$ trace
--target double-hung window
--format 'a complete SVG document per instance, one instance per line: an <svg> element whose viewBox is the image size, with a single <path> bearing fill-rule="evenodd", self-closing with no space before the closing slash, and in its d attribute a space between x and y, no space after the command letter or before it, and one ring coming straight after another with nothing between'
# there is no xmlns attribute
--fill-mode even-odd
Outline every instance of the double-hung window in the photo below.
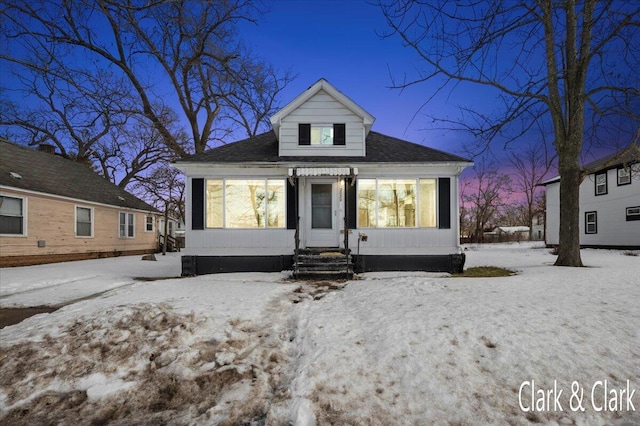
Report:
<svg viewBox="0 0 640 426"><path fill-rule="evenodd" d="M76 225L75 229L77 237L93 237L93 209L89 208L76 206Z"/></svg>
<svg viewBox="0 0 640 426"><path fill-rule="evenodd" d="M586 212L585 215L585 234L596 234L597 232L597 212L593 211L591 212Z"/></svg>
<svg viewBox="0 0 640 426"><path fill-rule="evenodd" d="M154 222L155 224L154 216L150 215L146 215L148 216L145 216L145 232L153 232L154 230Z"/></svg>
<svg viewBox="0 0 640 426"><path fill-rule="evenodd" d="M631 172L630 167L622 167L617 169L617 184L618 186L627 185L631 183Z"/></svg>
<svg viewBox="0 0 640 426"><path fill-rule="evenodd" d="M607 194L607 171L603 171L605 172L597 173L595 176L595 196Z"/></svg>
<svg viewBox="0 0 640 426"><path fill-rule="evenodd" d="M119 212L119 238L135 238L135 216L133 213Z"/></svg>
<svg viewBox="0 0 640 426"><path fill-rule="evenodd" d="M9 235L26 235L25 216L25 201L23 198L4 196L0 196L0 234Z"/></svg>
<svg viewBox="0 0 640 426"><path fill-rule="evenodd" d="M636 206L632 207L627 207L626 210L626 221L640 221L640 206Z"/></svg>

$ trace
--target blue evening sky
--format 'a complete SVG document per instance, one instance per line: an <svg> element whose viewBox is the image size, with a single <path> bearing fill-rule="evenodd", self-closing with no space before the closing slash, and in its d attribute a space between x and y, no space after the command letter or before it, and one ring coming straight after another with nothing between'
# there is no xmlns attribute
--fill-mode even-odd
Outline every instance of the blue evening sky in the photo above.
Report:
<svg viewBox="0 0 640 426"><path fill-rule="evenodd" d="M261 18L257 25L250 24L242 25L241 36L254 51L278 68L290 68L298 77L289 85L280 98L281 105L285 105L319 79L324 78L376 118L373 130L454 153L461 153L462 142L470 136L440 130L422 131L434 125L420 114L414 118L418 110L433 93L435 85L423 84L403 91L388 88L392 85L391 75L400 80L405 72L413 76L416 67L421 67L420 61L412 50L405 48L397 37L383 39L378 35L388 29L380 9L361 0L300 0L276 0L268 2L270 11ZM424 110L442 116L458 117L458 105L482 104L482 92L473 90L465 92L464 103L450 98L444 93L426 106Z"/></svg>

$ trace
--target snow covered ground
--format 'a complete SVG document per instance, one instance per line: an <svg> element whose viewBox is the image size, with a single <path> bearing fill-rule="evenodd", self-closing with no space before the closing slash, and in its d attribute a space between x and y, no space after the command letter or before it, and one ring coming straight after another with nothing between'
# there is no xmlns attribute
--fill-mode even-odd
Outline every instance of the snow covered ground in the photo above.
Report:
<svg viewBox="0 0 640 426"><path fill-rule="evenodd" d="M91 291L102 295L71 304L53 313L37 315L0 331L0 421L9 424L70 423L269 424L527 424L534 422L569 424L640 424L640 258L615 251L583 250L583 261L589 268L555 268L550 251L527 243L468 247L466 266L499 265L518 272L515 276L500 278L455 278L429 273L371 273L330 291L330 282L314 286L288 281L285 274L228 274L142 282L133 277L179 275L179 257L160 259L151 272L139 271L139 258L121 258L102 268L104 260L1 270L0 307L46 304L48 296L57 293L55 300L75 300ZM87 283L80 294L75 293L79 282Z"/></svg>

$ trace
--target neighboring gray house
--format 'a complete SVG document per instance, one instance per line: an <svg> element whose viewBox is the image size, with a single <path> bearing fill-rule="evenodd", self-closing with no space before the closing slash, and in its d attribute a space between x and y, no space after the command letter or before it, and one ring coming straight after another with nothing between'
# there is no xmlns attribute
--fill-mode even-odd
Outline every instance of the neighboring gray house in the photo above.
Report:
<svg viewBox="0 0 640 426"><path fill-rule="evenodd" d="M459 246L458 199L458 176L471 162L463 158L371 131L374 117L322 78L271 118L271 131L179 160L175 164L187 177L187 219L186 224L187 256L183 257L183 274L195 274L234 271L278 271L292 268L296 274L304 267L320 269L322 261L344 255L347 272L357 260L359 270L461 270L465 258Z"/></svg>
<svg viewBox="0 0 640 426"><path fill-rule="evenodd" d="M630 152L624 157L614 161L615 154L585 165L583 169L595 171L585 177L580 187L580 243L582 247L631 249L640 249L640 153L637 149ZM546 182L546 243L550 246L559 245L559 197L560 181L558 177Z"/></svg>

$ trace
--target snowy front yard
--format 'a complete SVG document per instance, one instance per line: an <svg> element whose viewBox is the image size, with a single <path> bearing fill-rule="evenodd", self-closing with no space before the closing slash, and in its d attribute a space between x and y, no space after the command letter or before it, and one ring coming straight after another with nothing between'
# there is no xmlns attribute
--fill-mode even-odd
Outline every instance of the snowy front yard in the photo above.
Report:
<svg viewBox="0 0 640 426"><path fill-rule="evenodd" d="M60 303L107 290L98 297L73 303L53 313L39 315L0 330L0 422L8 424L60 423L279 424L482 424L493 423L640 424L640 258L613 251L583 250L583 259L588 268L552 268L554 257L545 249L516 244L469 248L466 266L497 265L517 271L519 275L502 278L457 278L425 273L369 273L336 291L285 280L285 274L232 274L143 282L134 277L178 275L179 257L162 258L152 267L136 258L115 259L108 267L99 266L112 259L0 270L0 307Z"/></svg>

